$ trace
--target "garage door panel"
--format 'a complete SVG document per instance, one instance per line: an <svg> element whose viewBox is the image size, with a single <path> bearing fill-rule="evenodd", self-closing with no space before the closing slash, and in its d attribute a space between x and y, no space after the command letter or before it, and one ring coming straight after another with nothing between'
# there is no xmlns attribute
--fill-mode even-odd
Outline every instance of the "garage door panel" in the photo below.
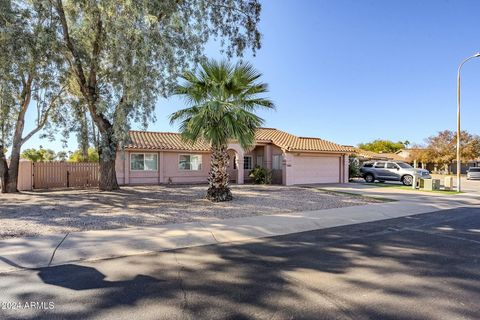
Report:
<svg viewBox="0 0 480 320"><path fill-rule="evenodd" d="M329 183L336 183L340 182L340 157L326 157L304 156L294 156L294 183L297 184Z"/></svg>

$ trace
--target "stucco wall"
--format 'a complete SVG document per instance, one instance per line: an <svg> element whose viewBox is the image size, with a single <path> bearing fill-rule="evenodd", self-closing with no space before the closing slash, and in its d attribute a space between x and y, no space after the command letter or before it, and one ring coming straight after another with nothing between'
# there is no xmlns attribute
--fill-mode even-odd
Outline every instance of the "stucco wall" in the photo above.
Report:
<svg viewBox="0 0 480 320"><path fill-rule="evenodd" d="M184 152L171 152L131 151L118 152L116 162L117 176L118 184L126 185L130 184L134 185L143 184L156 184L179 183L207 183L208 173L210 169L210 154L206 153ZM141 171L131 170L130 165L130 157L132 153L157 154L158 163L157 164L157 170L153 171ZM179 156L185 154L202 155L202 169L198 171L179 170L178 166Z"/></svg>
<svg viewBox="0 0 480 320"><path fill-rule="evenodd" d="M208 173L210 169L210 153L174 152L154 152L146 150L144 151L127 151L118 153L116 166L118 183L123 185L134 184L157 184L180 183L206 183L208 178ZM267 160L266 154L275 155L282 155L282 161L283 165L281 170L273 170L273 183L276 183L289 185L297 183L310 183L312 173L306 172L312 167L298 168L298 165L308 165L305 163L295 161L295 157L325 157L334 158L336 165L331 168L335 176L333 177L331 172L325 173L325 180L320 178L318 182L348 182L348 156L341 154L302 153L300 154L287 152L285 155L282 150L276 146L271 145L270 151L266 151L264 146L260 146L251 151L244 153L252 156L253 168L257 163L257 155L263 156L263 166L266 166L267 161L271 163L272 160ZM130 153L155 153L158 157L158 170L154 171L134 171L130 170ZM199 171L193 171L181 170L178 168L179 154L202 154L202 169ZM232 180L237 180L237 171L230 167L229 170ZM245 170L243 175L248 182L249 170ZM238 160L239 165L243 167L243 158ZM233 150L229 150L229 154L234 155ZM304 179L299 175L305 175Z"/></svg>

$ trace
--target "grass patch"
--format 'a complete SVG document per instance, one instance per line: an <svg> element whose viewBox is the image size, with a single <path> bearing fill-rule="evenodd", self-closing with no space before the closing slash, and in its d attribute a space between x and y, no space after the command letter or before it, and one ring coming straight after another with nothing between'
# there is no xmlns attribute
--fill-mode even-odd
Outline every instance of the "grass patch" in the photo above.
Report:
<svg viewBox="0 0 480 320"><path fill-rule="evenodd" d="M346 195L355 197L360 198L364 198L376 200L382 202L394 202L399 200L382 197L375 196L363 195L355 193L347 192L343 191L331 190L320 188L315 188L318 190L327 193L333 194Z"/></svg>
<svg viewBox="0 0 480 320"><path fill-rule="evenodd" d="M381 183L377 183L373 184L368 184L371 185L380 187L393 188L412 191L428 192L433 193L451 194L455 194L464 193L462 192L458 192L454 190L428 190L420 189L422 190L416 189L412 189L412 187L410 186L400 185Z"/></svg>

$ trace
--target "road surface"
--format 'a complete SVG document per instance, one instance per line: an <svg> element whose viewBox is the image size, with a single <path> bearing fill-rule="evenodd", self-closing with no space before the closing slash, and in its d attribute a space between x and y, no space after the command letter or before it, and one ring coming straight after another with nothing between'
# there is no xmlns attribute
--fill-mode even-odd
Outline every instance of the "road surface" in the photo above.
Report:
<svg viewBox="0 0 480 320"><path fill-rule="evenodd" d="M258 240L254 242L204 246L159 253L0 274L0 319L279 319L480 319L480 208L461 208L413 216L294 234Z"/></svg>

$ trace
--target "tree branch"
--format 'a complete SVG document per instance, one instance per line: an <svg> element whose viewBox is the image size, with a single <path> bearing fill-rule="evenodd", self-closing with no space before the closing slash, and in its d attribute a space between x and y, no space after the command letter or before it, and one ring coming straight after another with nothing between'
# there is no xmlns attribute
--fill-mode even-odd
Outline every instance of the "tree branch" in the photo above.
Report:
<svg viewBox="0 0 480 320"><path fill-rule="evenodd" d="M49 105L45 111L42 117L41 118L39 113L37 126L26 135L21 141L21 145L22 145L27 141L35 134L43 128L47 122L49 115L49 114L55 105L56 100L58 100L65 90L67 84L65 84L56 96L51 100Z"/></svg>
<svg viewBox="0 0 480 320"><path fill-rule="evenodd" d="M72 55L74 60L74 70L78 77L81 90L85 95L89 95L86 91L87 82L85 76L81 60L78 52L71 38L70 37L68 25L63 7L62 0L56 0L56 8L61 22L63 33L63 38L66 43L67 47Z"/></svg>
<svg viewBox="0 0 480 320"><path fill-rule="evenodd" d="M101 49L101 41L103 26L100 13L97 6L95 11L96 19L96 30L95 39L93 44L91 60L90 68L88 85L91 90L96 90L97 79L96 78L98 66L98 62Z"/></svg>

